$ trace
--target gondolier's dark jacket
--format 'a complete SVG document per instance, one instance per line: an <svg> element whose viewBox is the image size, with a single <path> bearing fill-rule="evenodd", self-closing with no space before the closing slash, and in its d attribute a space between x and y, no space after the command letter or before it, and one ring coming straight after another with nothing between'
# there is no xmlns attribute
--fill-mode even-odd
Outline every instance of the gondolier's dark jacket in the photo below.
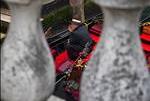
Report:
<svg viewBox="0 0 150 101"><path fill-rule="evenodd" d="M71 32L71 34L68 40L67 47L68 53L71 60L75 60L78 56L80 52L82 52L84 48L85 48L87 43L90 45L92 42L92 40L89 35L87 27L83 25L81 25L73 32Z"/></svg>

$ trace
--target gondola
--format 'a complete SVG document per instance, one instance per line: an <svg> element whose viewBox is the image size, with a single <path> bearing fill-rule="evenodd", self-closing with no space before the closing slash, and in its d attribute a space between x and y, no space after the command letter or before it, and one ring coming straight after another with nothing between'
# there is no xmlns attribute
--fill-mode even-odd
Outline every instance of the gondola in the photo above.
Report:
<svg viewBox="0 0 150 101"><path fill-rule="evenodd" d="M79 93L81 76L84 69L85 69L88 62L92 54L92 53L95 49L97 44L100 40L100 37L102 32L102 28L103 22L101 14L100 14L95 17L91 19L89 19L86 23L82 24L79 28L83 26L85 26L87 29L90 37L92 41L92 43L91 45L87 47L86 46L82 49L84 50L80 52L75 60L70 60L67 49L67 41L72 33L67 30L66 30L51 37L47 39L47 40L49 44L52 55L54 59L55 67L57 75L56 79L55 88L56 93L61 83L61 87L66 94L71 97L71 100L67 100L70 101L79 101ZM150 26L150 24L143 24L141 28L142 28L140 36L142 44L143 49L145 54L145 57L147 61L149 70L150 70L150 33L149 31L145 32L143 32L143 27L148 26Z"/></svg>

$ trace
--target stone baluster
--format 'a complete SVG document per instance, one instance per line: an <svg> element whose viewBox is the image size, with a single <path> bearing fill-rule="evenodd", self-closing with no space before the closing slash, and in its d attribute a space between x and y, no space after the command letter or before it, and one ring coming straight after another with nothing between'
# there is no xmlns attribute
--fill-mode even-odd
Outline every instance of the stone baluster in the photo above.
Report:
<svg viewBox="0 0 150 101"><path fill-rule="evenodd" d="M12 15L10 27L9 28L7 37L4 42L1 51L2 49L1 60L2 58L1 77L1 100L4 101L46 101L46 100L52 92L54 87L55 74L54 73L54 64L52 58L47 55L50 53L47 44L43 35L42 29L40 23L40 16L41 4L42 4L41 0L5 0L8 4L11 10Z"/></svg>
<svg viewBox="0 0 150 101"><path fill-rule="evenodd" d="M104 13L104 25L103 32L100 43L98 43L96 50L86 69L83 74L81 86L81 101L150 101L150 76L146 67L146 64L141 46L138 29L138 21L140 13L143 8L146 4L150 5L150 0L95 0L96 3L101 6Z"/></svg>

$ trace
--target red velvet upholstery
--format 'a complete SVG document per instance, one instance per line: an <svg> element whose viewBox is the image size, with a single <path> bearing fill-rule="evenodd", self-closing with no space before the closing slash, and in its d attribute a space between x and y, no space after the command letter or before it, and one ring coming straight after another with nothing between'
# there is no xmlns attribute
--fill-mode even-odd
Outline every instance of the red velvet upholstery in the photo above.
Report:
<svg viewBox="0 0 150 101"><path fill-rule="evenodd" d="M65 51L58 55L55 59L55 61L56 71L60 71L60 66L68 60L69 60L69 59L66 49Z"/></svg>
<svg viewBox="0 0 150 101"><path fill-rule="evenodd" d="M89 30L90 36L92 40L96 43L99 41L100 37L100 35L102 31L101 32L102 27L100 23L96 23L96 24L92 26Z"/></svg>
<svg viewBox="0 0 150 101"><path fill-rule="evenodd" d="M143 46L144 51L146 51L150 52L150 44L148 44L142 43L142 48Z"/></svg>
<svg viewBox="0 0 150 101"><path fill-rule="evenodd" d="M142 33L140 37L142 41L142 46L144 51L150 52L150 34L148 34Z"/></svg>
<svg viewBox="0 0 150 101"><path fill-rule="evenodd" d="M141 39L145 40L150 42L150 34L148 34L142 33L140 37L141 37Z"/></svg>

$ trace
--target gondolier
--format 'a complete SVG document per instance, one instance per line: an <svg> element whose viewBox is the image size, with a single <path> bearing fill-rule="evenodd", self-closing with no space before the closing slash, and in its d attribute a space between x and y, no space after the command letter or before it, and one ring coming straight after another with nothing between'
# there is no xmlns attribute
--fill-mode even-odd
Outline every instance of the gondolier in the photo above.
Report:
<svg viewBox="0 0 150 101"><path fill-rule="evenodd" d="M81 21L79 19L78 21L78 16L75 18L73 18L71 23L68 27L68 29L71 33L71 34L68 40L67 47L68 54L70 59L72 60L76 60L76 59L79 55L80 51L81 53L85 47L89 48L90 50L90 44L92 44L92 40L89 35L87 27L83 25Z"/></svg>

